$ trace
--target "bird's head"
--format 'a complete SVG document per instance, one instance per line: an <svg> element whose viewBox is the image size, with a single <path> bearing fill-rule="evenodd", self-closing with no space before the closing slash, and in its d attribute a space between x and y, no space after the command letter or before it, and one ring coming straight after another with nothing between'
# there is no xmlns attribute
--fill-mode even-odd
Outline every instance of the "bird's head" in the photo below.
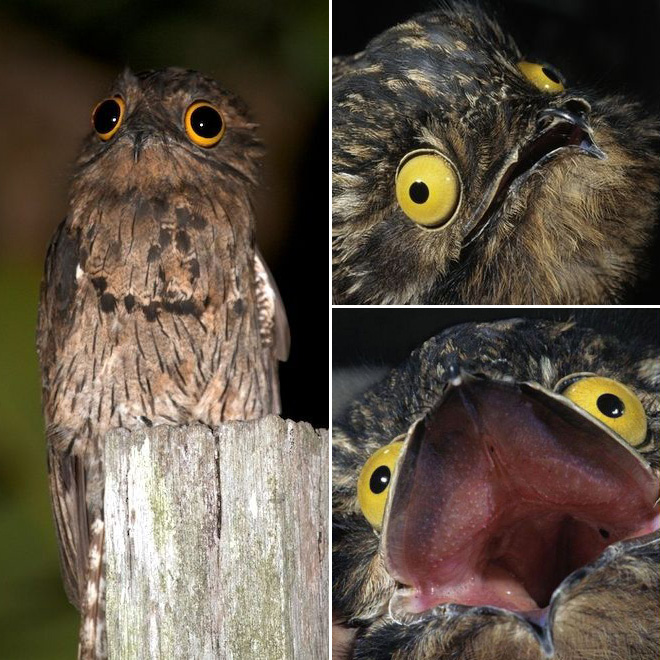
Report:
<svg viewBox="0 0 660 660"><path fill-rule="evenodd" d="M256 125L249 119L246 107L240 99L221 88L214 80L194 71L170 68L134 74L128 69L116 79L107 97L97 104L91 114L91 130L84 143L78 160L71 193L72 197L88 196L96 189L106 200L113 196L127 199L139 188L141 197L160 197L165 190L172 194L194 192L203 197L212 189L214 195L224 192L227 200L248 194L257 183L260 159L263 150L255 132Z"/></svg>
<svg viewBox="0 0 660 660"><path fill-rule="evenodd" d="M459 3L450 8L422 14L377 36L360 54L335 61L333 93L333 195L334 291L337 302L370 303L553 303L604 302L618 298L638 267L640 249L647 243L655 221L660 167L653 145L658 133L653 122L641 116L638 107L617 97L603 97L574 85L550 64L528 59L490 17L470 5Z"/></svg>
<svg viewBox="0 0 660 660"><path fill-rule="evenodd" d="M622 341L573 323L517 320L490 324L458 326L427 342L403 365L354 404L336 426L334 436L334 518L333 593L336 610L353 625L365 626L365 636L382 634L380 643L395 645L397 636L432 649L464 647L452 638L459 627L474 643L485 625L492 627L488 635L511 634L507 653L473 657L529 657L515 652L515 643L550 654L559 649L559 657L582 657L576 650L585 650L574 630L592 626L588 617L623 588L624 601L637 578L647 584L649 599L657 590L658 524L658 385L660 374L656 349ZM600 629L605 643L625 626L622 618Z"/></svg>

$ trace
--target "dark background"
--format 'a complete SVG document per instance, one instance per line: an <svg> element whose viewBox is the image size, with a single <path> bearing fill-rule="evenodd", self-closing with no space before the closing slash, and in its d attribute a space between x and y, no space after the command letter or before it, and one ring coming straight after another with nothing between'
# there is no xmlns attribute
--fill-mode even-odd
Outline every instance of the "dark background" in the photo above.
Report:
<svg viewBox="0 0 660 660"><path fill-rule="evenodd" d="M189 0L180 3L169 0L0 0L0 311L0 609L0 660L75 658L78 614L67 602L62 588L48 494L37 362L34 343L39 283L48 239L65 214L69 175L83 136L90 130L90 110L106 93L116 75L128 64L133 70L178 66L197 69L216 78L222 85L243 97L250 107L267 148L258 218L258 244L277 281L289 316L292 339L291 360L281 368L283 415L327 428L328 394L328 112L328 4L326 0Z"/></svg>
<svg viewBox="0 0 660 660"><path fill-rule="evenodd" d="M378 366L393 366L403 361L410 353L427 339L456 324L468 322L484 322L517 317L546 318L560 321L574 319L579 322L619 336L625 339L631 336L640 337L651 343L660 344L660 309L603 308L599 309L581 308L477 307L467 308L445 307L441 308L339 308L333 309L333 370L369 365Z"/></svg>
<svg viewBox="0 0 660 660"><path fill-rule="evenodd" d="M589 87L604 95L620 93L641 101L651 114L660 115L660 47L658 39L660 32L660 2L652 0L485 0L478 4L494 13L506 31L512 34L524 54L555 65L566 77L568 87ZM352 54L362 49L370 39L385 29L409 18L416 13L430 10L442 3L431 0L412 0L408 2L384 3L377 0L333 0L332 55ZM629 295L628 304L660 303L660 261L657 256L660 251L660 240L656 240L652 252L652 260L647 278Z"/></svg>

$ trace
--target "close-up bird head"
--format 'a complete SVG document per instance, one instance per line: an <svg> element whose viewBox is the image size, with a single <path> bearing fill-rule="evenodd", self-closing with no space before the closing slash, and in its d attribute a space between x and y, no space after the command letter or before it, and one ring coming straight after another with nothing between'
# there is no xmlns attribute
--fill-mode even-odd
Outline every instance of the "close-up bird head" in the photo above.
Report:
<svg viewBox="0 0 660 660"><path fill-rule="evenodd" d="M656 342L611 333L578 321L513 319L491 323L468 323L452 327L424 343L409 359L356 399L335 421L333 435L333 608L343 634L354 637L340 658L406 658L499 659L654 658L657 651L660 541L658 500L660 367Z"/></svg>
<svg viewBox="0 0 660 660"><path fill-rule="evenodd" d="M379 34L357 55L335 58L333 69L333 296L338 304L564 304L619 302L644 268L644 253L650 245L657 217L660 164L657 153L657 123L637 105L619 96L605 96L573 84L554 65L523 53L490 15L469 3L456 2L414 17Z"/></svg>

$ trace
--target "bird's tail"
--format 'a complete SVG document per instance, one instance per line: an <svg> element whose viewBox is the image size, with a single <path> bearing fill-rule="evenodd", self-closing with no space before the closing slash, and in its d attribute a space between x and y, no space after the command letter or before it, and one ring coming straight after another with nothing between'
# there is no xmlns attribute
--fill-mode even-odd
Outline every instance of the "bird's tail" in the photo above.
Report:
<svg viewBox="0 0 660 660"><path fill-rule="evenodd" d="M87 575L84 593L81 605L81 618L79 636L78 660L105 660L107 656L107 650L105 620L105 588L104 523L102 518L98 517L93 520L90 529L89 550L87 562Z"/></svg>

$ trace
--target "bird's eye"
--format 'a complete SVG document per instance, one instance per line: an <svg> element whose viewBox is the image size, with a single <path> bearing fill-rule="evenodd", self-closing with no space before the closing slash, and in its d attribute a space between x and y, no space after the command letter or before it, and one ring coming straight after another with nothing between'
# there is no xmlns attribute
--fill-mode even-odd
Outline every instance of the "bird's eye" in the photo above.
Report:
<svg viewBox="0 0 660 660"><path fill-rule="evenodd" d="M626 386L614 380L605 377L595 376L586 376L570 384L563 390L562 394L588 413L612 429L628 443L633 446L638 446L644 442L647 432L647 417L641 402L633 392Z"/></svg>
<svg viewBox="0 0 660 660"><path fill-rule="evenodd" d="M518 63L519 69L528 81L541 91L549 93L558 93L564 91L564 80L560 73L551 65L538 63L523 60Z"/></svg>
<svg viewBox="0 0 660 660"><path fill-rule="evenodd" d="M97 104L92 113L92 122L94 129L99 137L105 141L109 140L118 130L123 120L125 112L125 102L119 95L114 97L106 99Z"/></svg>
<svg viewBox="0 0 660 660"><path fill-rule="evenodd" d="M455 167L447 158L436 151L424 150L417 150L406 155L399 164L396 175L396 195L399 205L405 214L414 222L425 227L433 228L446 225L455 215L461 198L461 182Z"/></svg>
<svg viewBox="0 0 660 660"><path fill-rule="evenodd" d="M381 528L389 487L397 460L403 446L403 441L395 441L377 450L365 463L358 479L358 498L361 511L370 524L376 529Z"/></svg>
<svg viewBox="0 0 660 660"><path fill-rule="evenodd" d="M219 110L210 103L203 101L197 101L190 105L186 111L184 120L186 133L191 141L195 144L202 147L209 148L217 144L223 137L225 130L225 124Z"/></svg>

